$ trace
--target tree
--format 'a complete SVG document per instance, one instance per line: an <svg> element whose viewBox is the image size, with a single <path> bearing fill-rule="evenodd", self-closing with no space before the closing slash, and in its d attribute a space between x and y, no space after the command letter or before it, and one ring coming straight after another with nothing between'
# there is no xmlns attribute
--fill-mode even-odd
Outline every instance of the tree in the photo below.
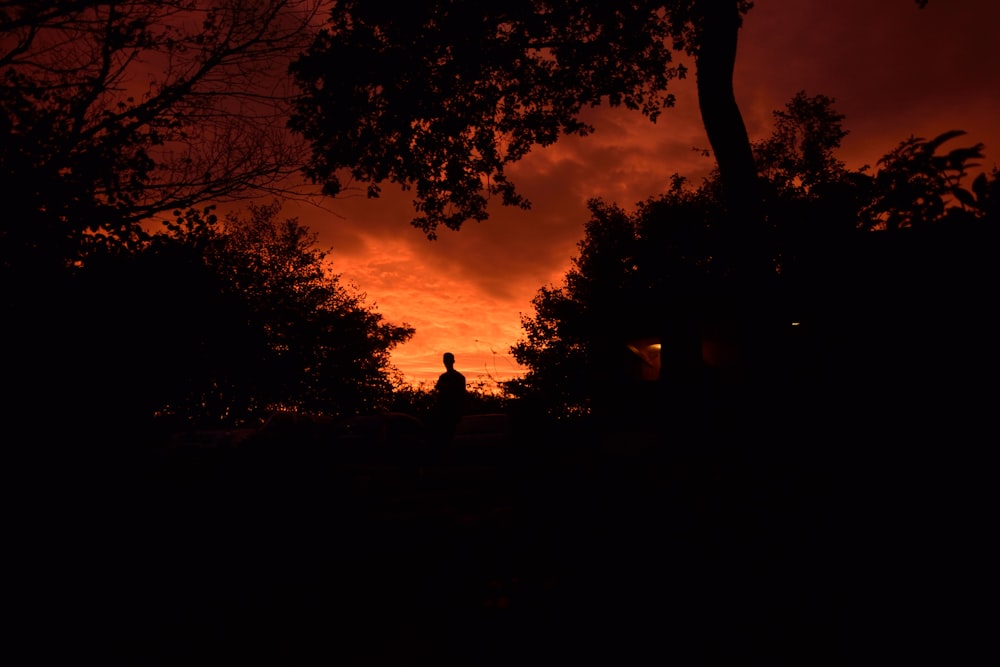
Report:
<svg viewBox="0 0 1000 667"><path fill-rule="evenodd" d="M674 100L667 90L671 80L686 76L687 68L672 61L675 52L694 58L700 112L718 165L718 193L723 207L714 226L712 255L731 271L730 280L718 283L716 292L693 294L686 305L673 304L660 336L677 343L661 366L669 380L669 394L680 400L687 393L699 353L695 299L710 299L733 310L733 322L745 337L747 378L767 376L773 326L784 317L775 299L774 230L768 221L752 147L732 88L739 29L753 3L743 0L604 1L582 5L571 0L536 0L491 5L452 0L421 3L392 14L357 0L334 4L328 25L291 69L302 89L290 127L310 141L313 156L305 173L329 194L339 194L351 178L366 188L368 196L377 196L386 181L415 191L413 224L433 239L441 225L458 230L466 219L485 220L489 198L498 196L504 205L528 206L504 171L536 145L551 145L562 134L586 134L593 129L580 119L583 109L603 103L635 109L654 121ZM345 72L342 62L363 64Z"/></svg>
<svg viewBox="0 0 1000 667"><path fill-rule="evenodd" d="M597 201L590 202L591 219L585 224L585 236L562 286L541 288L533 301L534 315L521 318L525 336L511 349L516 359L530 370L524 379L511 383L512 392L545 400L553 414L562 416L599 409L621 412L622 403L638 399L625 390L638 384L624 375L627 345L635 339L662 339L661 366L665 374L685 379L670 386L683 386L687 396L672 397L694 411L706 379L704 340L721 334L720 325L732 325L732 314L718 296L727 292L719 286L733 279L732 258L718 253L719 239L724 233L725 206L718 169L696 188L676 174L667 192L639 204L632 212ZM758 247L776 271L783 292L790 292L803 281L820 249L826 253L840 226L849 232L864 200L866 179L845 169L834 153L847 133L830 97L799 93L774 115L776 125L770 137L754 145L771 231ZM827 196L836 190L842 208L832 207ZM709 360L717 374L722 360ZM683 318L690 326L670 326Z"/></svg>
<svg viewBox="0 0 1000 667"><path fill-rule="evenodd" d="M990 281L972 278L989 273L983 250L995 234L998 171L980 174L965 186L983 146L978 144L938 154L942 144L963 134L949 131L930 141L910 138L881 158L877 172L847 170L835 154L847 132L830 97L799 92L775 115L773 134L754 145L769 228L768 245L759 246L775 269L774 297L786 318L769 335L769 393L747 397L747 403L770 408L802 401L795 388L814 389L821 359L897 387L877 370L889 367L886 340L897 350L916 350L928 365L942 353L936 340L953 340L956 321L983 317L977 300ZM562 416L601 408L622 411L608 398L634 399L621 357L630 339L658 336L668 328L671 311L681 308L693 324L693 340L662 339L661 366L666 373L686 374L685 389L690 400L676 399L692 415L705 406L743 398L722 392L728 342L718 324L732 325L733 312L714 298L733 274L726 258L715 253L724 204L717 170L695 189L675 175L669 192L641 203L631 212L593 200L578 254L562 285L541 287L533 301L534 315L522 318L523 337L511 351L530 372L508 386L517 395L545 401L551 414ZM935 302L948 293L940 312L955 312L962 303L967 314L939 320L921 304ZM616 379L613 393L602 389L609 378ZM674 350L685 343L691 353L678 355ZM902 402L897 396L880 396L880 400ZM812 414L804 405L791 413ZM897 393L909 397L912 390L902 387ZM903 323L921 322L910 332ZM794 318L801 325L793 329L787 325Z"/></svg>
<svg viewBox="0 0 1000 667"><path fill-rule="evenodd" d="M194 366L203 378L161 409L186 415L232 422L259 418L279 408L334 416L374 410L388 400L391 389L389 351L412 336L412 328L388 324L374 309L366 305L364 295L341 283L339 275L332 272L327 252L316 247L317 236L293 218L279 220L281 205L277 200L268 206L250 205L245 212L230 212L218 231L208 231L208 242L201 247L201 262L214 284L222 297L214 312L200 312L208 321L201 331L201 351ZM180 217L172 237L156 237L162 247L174 246L180 224L204 227L195 211Z"/></svg>
<svg viewBox="0 0 1000 667"><path fill-rule="evenodd" d="M56 3L6 2L0 9L0 73L5 81L0 94L0 128L5 138L0 151L0 176L13 193L0 235L0 269L48 276L109 243L135 246L144 236L143 222L159 212L286 187L283 180L296 171L299 149L282 125L290 90L284 70L286 61L307 42L320 2L316 0L201 1L185 0L122 2L93 0Z"/></svg>
<svg viewBox="0 0 1000 667"><path fill-rule="evenodd" d="M628 376L629 344L645 338L658 340L671 308L696 302L699 294L707 294L712 270L712 220L717 218L722 208L710 183L699 189L689 188L678 175L667 193L643 203L633 213L595 199L589 202L591 217L585 224L585 234L562 285L542 287L532 301L534 315L522 317L523 338L510 350L515 359L530 370L524 377L506 383L510 392L520 398L543 403L548 414L561 419L621 413L629 403L650 408L635 377Z"/></svg>
<svg viewBox="0 0 1000 667"><path fill-rule="evenodd" d="M575 257L562 285L541 287L532 301L534 316L521 316L524 337L510 350L515 359L530 370L526 376L507 383L510 390L521 399L543 403L546 414L559 419L579 418L600 410L608 391L622 391L617 363L621 360L609 340L616 340L620 332L648 312L648 305L641 302L650 289L648 267L640 261L638 218L615 206L594 199L587 204L592 215L585 225L585 237L578 244L579 254ZM609 329L607 322L616 322L616 329Z"/></svg>
<svg viewBox="0 0 1000 667"><path fill-rule="evenodd" d="M984 172L971 183L971 190L963 187L963 181L969 174L970 169L980 164L972 161L984 158L982 143L953 149L943 156L937 154L939 148L948 141L964 135L965 131L953 130L928 140L911 136L881 158L878 163L881 168L874 178L875 197L867 211L867 225L874 229L897 230L907 228L922 227L944 221L985 218L996 204L996 192L997 170L993 171L993 186Z"/></svg>
<svg viewBox="0 0 1000 667"><path fill-rule="evenodd" d="M841 124L845 117L833 108L834 100L824 95L810 96L800 90L783 108L773 113L775 124L771 136L753 146L755 162L762 178L777 193L815 198L822 185L842 179L845 171L844 163L835 157L834 153L848 133Z"/></svg>
<svg viewBox="0 0 1000 667"><path fill-rule="evenodd" d="M635 109L654 120L675 101L667 91L669 81L686 76L687 67L673 64L673 48L694 56L707 129L728 189L739 199L752 194L755 175L749 144L732 91L732 71L741 16L751 5L741 0L607 1L583 4L566 0L490 4L443 0L429 3L415 3L391 13L359 0L335 3L328 24L291 70L303 88L290 126L312 143L312 160L306 172L332 195L343 190L345 174L367 187L368 196L377 196L385 180L415 189L416 225L433 238L440 225L457 230L466 219L484 220L489 197L498 196L505 205L528 205L506 176L505 166L523 157L534 145L550 145L562 134L588 134L593 128L579 119L582 109L604 103Z"/></svg>
<svg viewBox="0 0 1000 667"><path fill-rule="evenodd" d="M217 250L206 259L248 303L251 321L265 340L267 355L253 385L261 404L336 415L375 410L383 404L391 390L389 351L412 336L413 330L406 325L398 326L384 322L382 316L365 304L365 295L341 283L340 276L332 272L327 252L316 248L317 236L293 218L278 221L280 202L265 206L249 205L247 216L236 213L228 215Z"/></svg>
<svg viewBox="0 0 1000 667"><path fill-rule="evenodd" d="M59 409L62 424L77 438L86 433L102 438L101 444L121 435L129 446L161 416L169 425L234 426L260 423L272 410L287 409L332 416L369 411L388 405L392 387L389 351L412 336L412 328L387 323L356 289L343 284L333 271L326 252L315 247L316 236L294 219L279 220L279 203L232 213L217 223L210 209L177 211L176 218L137 249L95 255L66 282L58 300L42 304L47 326L16 352L31 360L14 386L33 402L24 414Z"/></svg>

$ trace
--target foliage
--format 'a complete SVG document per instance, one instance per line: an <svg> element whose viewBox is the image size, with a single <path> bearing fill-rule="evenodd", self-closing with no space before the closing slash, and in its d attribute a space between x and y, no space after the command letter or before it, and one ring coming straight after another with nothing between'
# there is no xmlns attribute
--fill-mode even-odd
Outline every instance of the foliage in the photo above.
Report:
<svg viewBox="0 0 1000 667"><path fill-rule="evenodd" d="M550 416L562 419L589 414L602 381L608 379L601 368L603 359L608 356L600 344L601 333L607 331L606 322L619 322L625 302L615 297L641 293L641 285L634 284L638 267L635 259L637 234L636 219L618 208L593 200L589 204L592 217L585 226L585 239L578 244L580 254L575 258L562 286L542 287L532 301L534 316L520 318L525 337L510 349L518 363L531 369L527 375L507 383L511 392L523 400L543 398Z"/></svg>
<svg viewBox="0 0 1000 667"><path fill-rule="evenodd" d="M310 232L294 219L279 219L279 203L234 212L217 222L211 208L176 211L174 220L135 251L93 254L76 271L33 324L42 335L25 343L36 364L31 373L46 385L42 393L63 409L65 419L79 431L88 423L101 430L115 425L127 431L149 426L154 415L174 426L232 426L258 423L277 408L335 416L384 408L391 392L389 350L412 336L412 328L389 324L353 289L342 284ZM21 381L22 389L34 386L34 376Z"/></svg>
<svg viewBox="0 0 1000 667"><path fill-rule="evenodd" d="M710 18L723 15L733 19L733 30L711 42L734 48L740 17L752 4L741 0L603 1L583 4L569 0L475 3L459 0L412 3L388 13L376 3L345 0L332 6L328 24L291 70L303 89L290 126L311 142L312 160L306 172L330 194L338 194L354 180L364 186L369 196L377 196L386 180L415 190L416 225L433 239L440 224L457 230L466 219L485 220L489 198L498 196L505 205L528 206L507 177L506 166L522 158L533 146L553 144L561 134L587 134L594 129L581 118L584 109L604 103L634 109L654 120L675 101L666 89L671 80L686 76L686 66L672 63L674 48L707 59ZM721 78L721 88L731 87L731 74L723 69L702 74L700 78ZM716 140L728 154L738 147ZM719 140L718 132L714 123L709 135Z"/></svg>
<svg viewBox="0 0 1000 667"><path fill-rule="evenodd" d="M549 414L561 419L580 418L620 399L627 386L625 344L628 339L659 335L668 303L691 300L693 292L703 290L712 267L710 219L720 214L719 204L703 191L685 187L683 179L676 178L670 192L641 204L634 213L596 199L589 202L591 217L585 225L585 235L561 286L541 287L532 302L534 315L522 317L523 338L510 350L515 359L530 370L524 377L507 383L508 390L520 399L544 403Z"/></svg>
<svg viewBox="0 0 1000 667"><path fill-rule="evenodd" d="M534 314L522 317L523 338L512 348L513 357L530 371L522 378L508 383L508 390L519 399L542 403L549 414L562 418L591 413L628 394L630 386L622 353L629 339L686 333L671 326L671 317L691 318L700 326L711 326L713 304L741 291L726 258L716 253L725 208L717 171L696 188L675 175L669 192L641 203L632 211L593 200L581 243L561 286L542 286L532 301ZM907 140L881 160L877 174L847 170L834 154L846 132L830 98L799 93L775 117L775 130L769 138L754 145L767 207L768 233L759 247L766 249L773 268L772 296L785 307L814 309L818 300L834 292L855 258L859 260L870 248L855 256L865 230L975 222L996 225L999 183L997 170L975 177L968 191L962 186L974 159L981 157L981 144L937 155L938 146L962 133L945 133L933 141Z"/></svg>
<svg viewBox="0 0 1000 667"><path fill-rule="evenodd" d="M941 222L980 218L996 207L996 188L997 172L993 171L993 186L984 172L975 178L970 189L963 188L963 182L969 174L969 170L980 165L972 160L983 160L983 143L978 143L971 146L956 148L943 155L938 155L938 149L948 141L964 135L964 131L952 130L929 140L911 136L881 158L878 163L881 167L874 180L875 196L868 211L871 228L891 230L924 226Z"/></svg>
<svg viewBox="0 0 1000 667"><path fill-rule="evenodd" d="M111 421L137 427L148 422L154 414L170 413L186 422L234 423L247 416L255 373L263 342L250 323L247 303L204 258L217 239L209 209L197 224L202 227L196 234L202 244L156 234L139 248L127 251L93 253L77 268L67 286L73 302L65 317L75 324L69 329L72 347L66 350L58 376L69 390L81 421L104 425ZM243 400L235 397L233 387L243 387ZM200 217L203 213L190 211L187 218Z"/></svg>
<svg viewBox="0 0 1000 667"><path fill-rule="evenodd" d="M841 126L845 116L833 109L833 99L823 95L809 96L801 90L781 109L773 113L775 124L771 136L754 145L755 160L761 176L776 193L789 196L815 196L817 187L837 180L844 175L845 165L833 155L848 132Z"/></svg>
<svg viewBox="0 0 1000 667"><path fill-rule="evenodd" d="M416 417L426 424L432 424L436 416L437 399L434 388L424 383L415 386L404 381L401 377L396 377L389 410L407 413ZM509 412L514 408L510 396L488 382L472 381L467 384L466 414L477 414Z"/></svg>
<svg viewBox="0 0 1000 667"><path fill-rule="evenodd" d="M256 2L184 0L123 2L80 0L60 3L6 2L0 10L0 130L5 138L0 150L0 176L13 193L0 237L0 266L8 270L48 272L67 266L109 244L136 249L146 237L141 223L151 215L208 201L223 201L255 190L281 188L281 179L292 173L299 151L276 119L283 118L289 92L283 63L308 38L319 0L261 0Z"/></svg>
<svg viewBox="0 0 1000 667"><path fill-rule="evenodd" d="M230 213L205 250L204 263L237 301L240 324L246 328L242 340L229 340L223 344L242 351L242 360L228 368L231 380L217 379L186 398L188 412L206 406L216 396L224 396L223 403L210 412L239 420L280 408L337 415L372 411L383 405L390 392L389 351L412 335L412 328L385 323L380 314L365 305L364 296L342 284L328 262L328 253L316 247L317 236L293 218L278 220L281 204L276 201L268 206L249 205L246 212Z"/></svg>

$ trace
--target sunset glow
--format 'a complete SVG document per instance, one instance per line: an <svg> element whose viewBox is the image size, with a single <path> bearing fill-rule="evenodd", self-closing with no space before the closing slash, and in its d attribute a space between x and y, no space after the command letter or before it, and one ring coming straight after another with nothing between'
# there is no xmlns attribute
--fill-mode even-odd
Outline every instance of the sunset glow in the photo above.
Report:
<svg viewBox="0 0 1000 667"><path fill-rule="evenodd" d="M997 406L987 381L1000 373L996 287L1000 282L1000 0L678 0L669 2L274 0L0 1L0 164L8 194L0 236L8 426L39 431L33 439L8 436L16 485L11 537L16 617L29 625L32 652L114 655L127 664L434 664L607 663L852 665L883 654L893 663L972 664L990 650L980 598L996 574L987 542L996 486L990 434Z"/></svg>
<svg viewBox="0 0 1000 667"><path fill-rule="evenodd" d="M417 335L393 352L393 362L410 382L431 382L443 369L439 358L445 350L456 354L456 366L471 379L507 379L521 372L508 351L521 335L520 316L531 314L531 300L541 286L560 283L583 235L587 199L596 196L626 207L662 192L675 172L697 184L714 163L701 152L709 147L700 119L692 79L672 83L678 106L666 111L655 126L633 111L600 108L587 115L597 130L589 138L564 138L551 147L537 150L509 170L511 178L534 205L528 211L492 206L490 220L469 223L457 234L445 229L433 243L407 223L414 216L409 194L387 184L380 199L368 200L360 190L324 204L329 211L291 202L285 209L320 233L321 244L332 246L335 269L362 290L388 320L414 325ZM910 136L931 137L952 129L965 129L967 143L983 142L988 160L980 167L987 172L996 162L1000 133L995 120L1000 104L1000 60L994 55L995 25L1000 24L1000 4L987 0L934 1L921 11L907 0L873 3L867 0L846 0L836 3L760 0L750 12L740 36L735 89L752 140L769 135L773 113L799 91L832 97L849 133L838 156L852 169L875 164L882 155Z"/></svg>

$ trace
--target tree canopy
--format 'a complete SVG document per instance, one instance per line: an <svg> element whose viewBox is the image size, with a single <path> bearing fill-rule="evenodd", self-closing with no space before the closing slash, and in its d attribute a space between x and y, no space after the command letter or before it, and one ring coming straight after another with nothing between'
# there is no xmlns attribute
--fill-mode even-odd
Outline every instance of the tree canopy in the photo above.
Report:
<svg viewBox="0 0 1000 667"><path fill-rule="evenodd" d="M562 134L586 134L594 129L580 118L583 109L605 103L635 109L655 121L674 101L667 84L687 75L688 67L673 60L676 50L694 54L707 71L698 73L713 110L708 134L727 156L734 153L730 123L743 121L718 93L732 87L725 57L735 54L735 41L741 15L751 4L740 0L649 2L642 0L581 3L555 0L492 4L453 0L411 4L390 13L370 3L349 0L333 5L328 26L291 69L304 91L297 101L291 127L310 141L313 155L306 172L333 195L356 180L374 197L384 181L415 189L416 225L433 238L439 225L457 230L466 219L484 220L489 198L496 196L506 205L529 205L508 179L505 168L536 146L550 145ZM728 50L720 59L714 51L718 45Z"/></svg>
<svg viewBox="0 0 1000 667"><path fill-rule="evenodd" d="M279 219L280 202L264 206L249 205L246 214L235 212L227 216L219 240L205 259L247 303L250 324L264 343L265 355L251 383L257 405L336 415L375 411L384 406L391 388L389 352L414 334L412 327L387 323L357 288L343 283L339 274L334 273L328 252L317 247L318 236L293 218Z"/></svg>
<svg viewBox="0 0 1000 667"><path fill-rule="evenodd" d="M485 220L490 199L498 198L503 205L530 206L508 177L506 168L534 147L550 145L563 134L586 134L594 129L582 119L585 108L605 104L635 109L654 121L674 102L669 83L688 74L689 66L674 59L679 54L693 61L701 116L718 165L720 194L727 207L716 252L728 254L749 278L767 277L770 270L757 246L767 229L753 152L732 84L742 18L754 5L748 0L604 0L582 4L568 0L529 0L497 4L450 0L417 3L387 13L373 3L346 0L333 4L326 27L290 70L302 88L290 126L311 143L311 158L305 173L331 195L356 186L376 198L387 181L414 191L415 225L434 239L440 226L458 230L465 220Z"/></svg>
<svg viewBox="0 0 1000 667"><path fill-rule="evenodd" d="M159 412L195 422L240 423L280 406L335 413L372 409L388 392L388 351L413 333L408 327L388 325L357 290L341 283L313 234L294 220L278 221L278 206L253 206L218 223L206 207L270 193L288 195L288 180L300 167L301 146L285 126L294 85L287 75L287 64L311 39L322 0L141 0L125 3L106 0L76 0L62 3L6 2L0 5L0 132L0 174L11 194L0 234L0 296L5 308L4 347L26 361L5 377L20 414L46 416L55 409L68 429L125 427ZM155 222L167 217L167 229L156 232Z"/></svg>
<svg viewBox="0 0 1000 667"><path fill-rule="evenodd" d="M770 332L782 350L769 357L769 375L781 382L796 378L813 359L786 356L805 352L800 346L804 335L814 335L819 321L832 329L858 326L839 342L877 341L881 331L853 312L887 291L902 303L919 293L912 262L927 262L918 272L939 276L938 291L948 284L973 296L984 286L964 282L947 255L965 244L963 228L996 228L996 205L1000 171L971 176L983 148L978 144L940 153L944 144L963 135L949 131L931 140L907 138L878 161L877 170L848 170L835 154L847 132L832 98L800 92L775 113L773 134L753 145L768 213L767 255L776 273L775 295L784 321L801 320L798 334ZM530 372L507 385L514 395L543 404L549 415L564 418L618 409L643 397L638 375L630 374L629 362L639 351L628 347L644 339L663 343L662 358L668 362L679 341L661 339L669 313L681 307L693 319L700 379L686 386L689 392L705 387L705 379L725 372L724 350L711 338L723 334L715 326L713 297L733 274L725 256L717 255L719 226L725 211L717 171L696 187L676 175L668 192L639 204L634 211L593 199L583 238L561 285L541 286L532 302L533 314L522 317L522 338L510 351ZM880 240L907 231L925 235L931 244L950 238L944 257L908 255L924 244L905 237L897 248ZM704 404L718 404L718 394ZM967 295L952 294L957 302Z"/></svg>
<svg viewBox="0 0 1000 667"><path fill-rule="evenodd" d="M142 221L163 211L283 188L283 179L297 171L299 151L283 125L290 91L284 65L307 41L320 3L316 0L264 0L260 2L182 0L122 2L94 0L53 3L5 2L0 10L0 130L5 138L0 149L0 175L12 193L0 238L0 268L44 272L72 264L97 244L134 244L144 235Z"/></svg>
<svg viewBox="0 0 1000 667"><path fill-rule="evenodd" d="M373 411L387 404L391 395L390 350L413 335L410 327L388 324L356 289L342 283L316 242L316 236L294 218L280 219L280 203L234 211L217 223L210 209L180 211L164 231L155 234L138 250L94 256L67 282L62 302L43 304L50 327L31 345L38 357L27 387L39 382L48 388L42 395L76 415L75 424L108 424L111 412L114 423L148 427L158 415L174 425L211 426L255 425L276 409L334 416Z"/></svg>

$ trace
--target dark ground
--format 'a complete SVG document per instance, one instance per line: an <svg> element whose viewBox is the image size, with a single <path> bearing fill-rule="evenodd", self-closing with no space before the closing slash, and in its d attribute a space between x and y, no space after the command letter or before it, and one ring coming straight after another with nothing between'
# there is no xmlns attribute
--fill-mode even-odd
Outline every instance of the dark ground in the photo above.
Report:
<svg viewBox="0 0 1000 667"><path fill-rule="evenodd" d="M620 664L842 664L844 583L831 537L830 478L800 462L757 464L733 455L669 456L645 435L621 434L582 447L516 449L517 454L491 466L433 466L424 468L331 466L314 459L225 457L169 466L164 458L136 459L143 472L93 486L91 500L61 511L73 524L46 553L48 578L37 590L36 611L51 629L38 648L83 656L91 652L129 664L325 664L348 665L613 663Z"/></svg>
<svg viewBox="0 0 1000 667"><path fill-rule="evenodd" d="M974 655L989 624L975 601L991 604L989 534L988 473L954 457L924 458L914 430L878 450L835 430L841 447L834 459L816 445L780 452L749 441L743 450L682 447L642 433L591 434L565 441L517 442L492 465L397 466L347 466L312 456L250 456L235 449L192 460L137 456L53 467L49 483L12 505L28 524L9 548L27 554L26 563L6 566L19 596L18 619L30 628L31 651L46 665L55 656L132 664L498 665L502 664L831 665L884 664L922 656L944 660Z"/></svg>
<svg viewBox="0 0 1000 667"><path fill-rule="evenodd" d="M26 645L18 664L326 664L347 665L604 663L690 665L974 664L995 651L996 562L996 418L998 361L996 229L955 243L935 232L895 246L884 236L860 254L834 254L805 282L815 315L815 371L802 384L769 383L781 393L746 391L752 426L706 447L702 438L605 432L516 440L509 466L426 470L424 478L396 469L343 468L305 457L228 458L172 468L131 437L112 398L136 393L130 385L115 386L109 397L96 379L58 374L47 343L17 338L5 402L5 594L8 636ZM77 356L76 346L63 345L56 360Z"/></svg>

